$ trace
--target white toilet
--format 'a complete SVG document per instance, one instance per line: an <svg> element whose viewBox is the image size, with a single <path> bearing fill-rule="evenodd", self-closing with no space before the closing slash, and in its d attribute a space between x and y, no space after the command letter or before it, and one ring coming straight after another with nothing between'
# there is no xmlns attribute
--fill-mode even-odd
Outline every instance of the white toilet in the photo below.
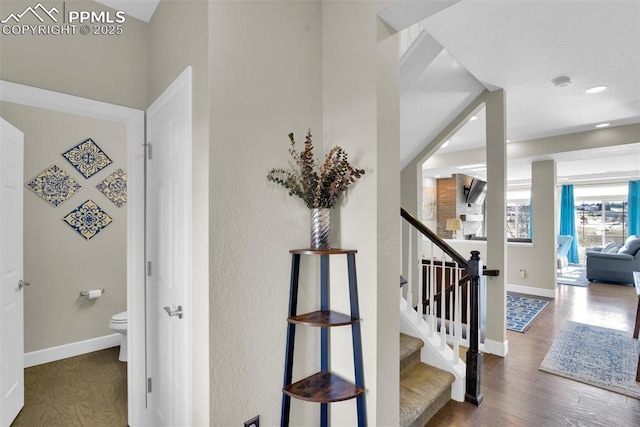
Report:
<svg viewBox="0 0 640 427"><path fill-rule="evenodd" d="M119 360L123 362L127 362L127 337L128 319L128 315L127 311L125 311L120 313L113 315L111 319L109 324L109 328L118 333L122 334L120 347Z"/></svg>

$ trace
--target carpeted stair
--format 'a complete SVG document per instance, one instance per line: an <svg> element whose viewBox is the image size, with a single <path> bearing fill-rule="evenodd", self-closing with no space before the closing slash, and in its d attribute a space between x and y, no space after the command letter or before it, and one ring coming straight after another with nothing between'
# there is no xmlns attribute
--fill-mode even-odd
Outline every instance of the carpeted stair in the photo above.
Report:
<svg viewBox="0 0 640 427"><path fill-rule="evenodd" d="M424 344L422 340L400 333L400 427L422 427L451 399L451 385L454 380L454 376L447 372L420 362L420 351Z"/></svg>

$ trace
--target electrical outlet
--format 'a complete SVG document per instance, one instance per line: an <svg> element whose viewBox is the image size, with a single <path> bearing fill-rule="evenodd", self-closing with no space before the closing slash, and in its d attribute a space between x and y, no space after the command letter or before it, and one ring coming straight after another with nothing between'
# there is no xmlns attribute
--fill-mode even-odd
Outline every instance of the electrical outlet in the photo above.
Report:
<svg viewBox="0 0 640 427"><path fill-rule="evenodd" d="M526 279L526 270L524 269L520 269L520 277L524 279L525 277Z"/></svg>
<svg viewBox="0 0 640 427"><path fill-rule="evenodd" d="M258 415L253 418L249 420L244 422L244 427L259 427L259 415Z"/></svg>

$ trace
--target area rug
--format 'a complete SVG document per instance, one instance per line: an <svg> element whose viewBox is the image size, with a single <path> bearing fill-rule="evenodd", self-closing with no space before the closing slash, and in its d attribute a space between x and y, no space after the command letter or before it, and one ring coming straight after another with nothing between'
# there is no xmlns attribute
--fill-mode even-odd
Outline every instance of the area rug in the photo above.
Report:
<svg viewBox="0 0 640 427"><path fill-rule="evenodd" d="M507 310L506 329L513 331L523 333L529 328L532 322L541 311L548 305L549 301L542 300L528 297L507 294Z"/></svg>
<svg viewBox="0 0 640 427"><path fill-rule="evenodd" d="M562 272L562 275L557 277L557 283L560 285L566 285L584 287L588 287L590 283L586 277L586 269L582 266L574 265L570 265L566 270Z"/></svg>
<svg viewBox="0 0 640 427"><path fill-rule="evenodd" d="M579 323L566 321L547 354L539 369L557 375L629 396L640 399L640 384L635 381L636 371L638 363L639 351L638 341L632 338L632 333Z"/></svg>

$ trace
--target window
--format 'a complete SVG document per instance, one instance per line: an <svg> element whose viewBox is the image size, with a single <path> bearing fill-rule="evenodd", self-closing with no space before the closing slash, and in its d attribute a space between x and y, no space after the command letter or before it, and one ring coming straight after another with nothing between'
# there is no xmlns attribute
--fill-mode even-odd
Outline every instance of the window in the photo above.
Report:
<svg viewBox="0 0 640 427"><path fill-rule="evenodd" d="M530 206L529 202L514 202L508 201L507 206L507 238L530 238Z"/></svg>
<svg viewBox="0 0 640 427"><path fill-rule="evenodd" d="M530 204L531 196L531 191L529 187L507 191L507 219L506 226L508 239L518 238L528 239L532 237L530 233L531 221L530 222L531 210Z"/></svg>
<svg viewBox="0 0 640 427"><path fill-rule="evenodd" d="M601 200L593 201L582 201L576 200L576 225L580 246L585 247L602 246L609 242L614 242L619 245L623 245L627 235L627 201L623 200L613 201L605 201Z"/></svg>
<svg viewBox="0 0 640 427"><path fill-rule="evenodd" d="M627 216L628 212L627 201L628 188L626 184L590 185L575 186L576 229L580 247L602 246L609 242L614 242L622 246L627 236Z"/></svg>

